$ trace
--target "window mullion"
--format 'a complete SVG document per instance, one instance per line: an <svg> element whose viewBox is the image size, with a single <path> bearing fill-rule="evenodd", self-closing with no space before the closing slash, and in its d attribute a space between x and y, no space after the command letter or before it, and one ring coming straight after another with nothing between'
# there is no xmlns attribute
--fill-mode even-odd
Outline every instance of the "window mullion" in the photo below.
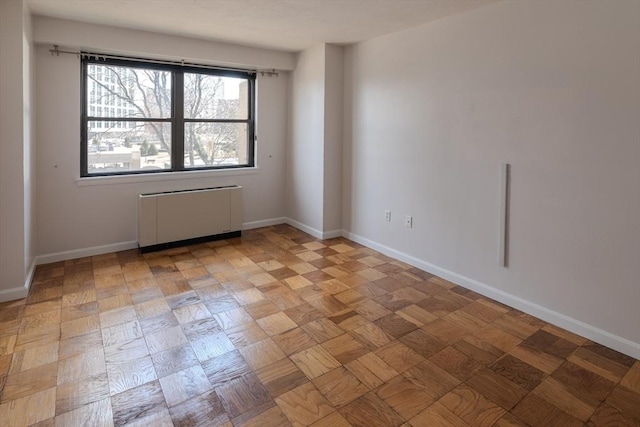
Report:
<svg viewBox="0 0 640 427"><path fill-rule="evenodd" d="M184 170L184 73L180 70L175 70L173 73L173 117L172 130L173 134L172 155L173 170Z"/></svg>

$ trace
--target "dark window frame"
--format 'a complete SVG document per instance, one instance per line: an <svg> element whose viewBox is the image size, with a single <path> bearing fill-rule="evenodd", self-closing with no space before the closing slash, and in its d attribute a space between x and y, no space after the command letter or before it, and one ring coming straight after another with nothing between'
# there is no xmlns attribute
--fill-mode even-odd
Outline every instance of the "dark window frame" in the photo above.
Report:
<svg viewBox="0 0 640 427"><path fill-rule="evenodd" d="M251 71L225 69L205 66L185 65L169 63L160 63L138 59L109 58L87 55L83 55L81 61L81 113L80 174L81 178L89 177L114 176L147 175L157 173L166 173L190 171L204 171L255 168L255 145L256 73ZM88 116L88 102L91 91L89 85L88 69L90 64L109 65L132 68L152 69L170 72L172 81L171 92L171 113L170 118L112 117ZM171 168L167 169L139 170L93 173L88 172L89 121L104 122L165 122L171 124ZM214 76L239 78L247 80L248 111L246 119L215 119L207 118L189 119L184 117L184 73L195 73ZM189 122L234 123L247 123L247 163L235 165L203 166L184 166L184 125Z"/></svg>

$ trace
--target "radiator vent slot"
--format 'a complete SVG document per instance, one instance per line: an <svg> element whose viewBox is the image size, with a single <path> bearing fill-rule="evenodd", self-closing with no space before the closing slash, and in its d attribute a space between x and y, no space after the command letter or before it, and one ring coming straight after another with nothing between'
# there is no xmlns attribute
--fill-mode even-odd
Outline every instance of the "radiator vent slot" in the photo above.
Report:
<svg viewBox="0 0 640 427"><path fill-rule="evenodd" d="M221 187L159 193L139 194L138 213L138 245L144 251L156 250L197 241L212 240L216 238L239 235L242 227L242 187L238 186Z"/></svg>

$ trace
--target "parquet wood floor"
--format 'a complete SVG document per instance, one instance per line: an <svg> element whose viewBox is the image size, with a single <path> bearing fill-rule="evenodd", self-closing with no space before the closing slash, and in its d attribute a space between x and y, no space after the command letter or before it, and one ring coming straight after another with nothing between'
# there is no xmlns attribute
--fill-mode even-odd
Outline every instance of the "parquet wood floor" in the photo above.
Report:
<svg viewBox="0 0 640 427"><path fill-rule="evenodd" d="M319 240L284 224L245 232L243 237L142 255L134 250L39 266L28 299L0 305L0 425L5 426L348 426L387 427L410 426L640 426L640 362L345 239Z"/></svg>

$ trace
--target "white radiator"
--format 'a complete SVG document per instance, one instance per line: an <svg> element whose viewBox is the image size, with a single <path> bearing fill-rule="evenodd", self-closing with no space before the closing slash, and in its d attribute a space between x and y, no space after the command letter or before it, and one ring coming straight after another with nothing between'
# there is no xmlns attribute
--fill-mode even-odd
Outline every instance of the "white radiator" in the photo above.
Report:
<svg viewBox="0 0 640 427"><path fill-rule="evenodd" d="M238 186L211 188L161 193L139 194L138 213L138 245L143 251L159 249L193 241L214 239L216 237L239 234L242 226L242 199L241 195L242 187Z"/></svg>

